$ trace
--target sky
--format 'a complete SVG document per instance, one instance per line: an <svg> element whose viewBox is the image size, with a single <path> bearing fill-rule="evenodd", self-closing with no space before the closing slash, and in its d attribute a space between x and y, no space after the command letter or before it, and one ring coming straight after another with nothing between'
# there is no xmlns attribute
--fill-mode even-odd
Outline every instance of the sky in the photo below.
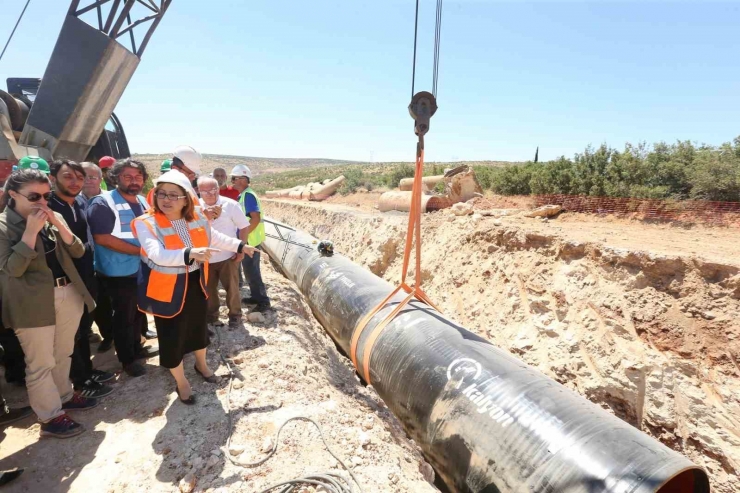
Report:
<svg viewBox="0 0 740 493"><path fill-rule="evenodd" d="M538 145L541 161L571 155L602 143L621 149L625 143L687 140L716 145L740 135L740 37L738 33L740 2L589 2L445 0L442 17L437 110L425 140L427 161L488 160L518 161L532 159ZM260 0L173 0L116 109L134 153L166 153L183 143L206 153L289 158L325 158L367 161L413 161L416 141L407 107L410 101L415 2L411 0ZM70 2L63 0L33 0L0 65L0 77L42 77ZM431 90L435 9L436 1L420 0L416 90ZM0 43L4 44L26 0L0 0Z"/></svg>

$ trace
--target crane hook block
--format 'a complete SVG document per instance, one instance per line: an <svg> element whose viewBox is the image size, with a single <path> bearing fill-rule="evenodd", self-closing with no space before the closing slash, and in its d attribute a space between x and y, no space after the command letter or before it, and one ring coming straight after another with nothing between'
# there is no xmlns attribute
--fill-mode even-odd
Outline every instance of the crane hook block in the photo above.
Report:
<svg viewBox="0 0 740 493"><path fill-rule="evenodd" d="M415 125L414 130L416 135L421 137L427 133L429 129L429 123L431 118L437 110L437 104L434 95L426 91L421 91L414 95L411 102L408 107L410 115L415 121Z"/></svg>

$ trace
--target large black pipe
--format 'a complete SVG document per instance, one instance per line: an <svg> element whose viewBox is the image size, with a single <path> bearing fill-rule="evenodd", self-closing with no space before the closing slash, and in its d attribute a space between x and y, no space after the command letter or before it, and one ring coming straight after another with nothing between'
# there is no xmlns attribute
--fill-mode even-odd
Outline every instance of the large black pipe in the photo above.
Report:
<svg viewBox="0 0 740 493"><path fill-rule="evenodd" d="M410 305L389 324L375 342L369 365L371 383L452 491L484 493L503 492L709 492L707 473L674 451L421 303ZM350 355L350 343L357 323L393 290L391 285L340 255L324 258L315 250L316 239L300 231L292 231L268 221L264 248L305 296L317 319L341 348ZM391 310L387 307L371 320L358 343L358 361L362 361L369 332Z"/></svg>

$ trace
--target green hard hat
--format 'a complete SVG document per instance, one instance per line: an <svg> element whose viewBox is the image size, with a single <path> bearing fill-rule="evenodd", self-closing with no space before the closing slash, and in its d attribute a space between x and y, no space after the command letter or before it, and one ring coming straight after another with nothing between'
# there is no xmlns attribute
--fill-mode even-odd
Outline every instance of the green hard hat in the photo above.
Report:
<svg viewBox="0 0 740 493"><path fill-rule="evenodd" d="M171 170L171 165L172 161L169 159L168 159L162 162L160 169L161 172L166 172Z"/></svg>
<svg viewBox="0 0 740 493"><path fill-rule="evenodd" d="M50 169L48 164L46 160L37 156L25 156L19 160L18 165L18 169L34 169L42 172L48 175L50 173Z"/></svg>

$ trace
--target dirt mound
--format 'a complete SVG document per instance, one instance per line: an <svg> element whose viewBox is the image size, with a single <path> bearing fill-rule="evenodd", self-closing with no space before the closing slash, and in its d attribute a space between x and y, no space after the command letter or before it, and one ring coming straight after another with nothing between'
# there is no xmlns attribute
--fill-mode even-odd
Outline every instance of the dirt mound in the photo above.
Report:
<svg viewBox="0 0 740 493"><path fill-rule="evenodd" d="M120 375L116 391L93 410L77 416L89 429L84 435L67 440L38 440L39 426L29 418L4 430L0 468L26 467L23 476L2 490L10 492L161 492L190 491L187 485L194 483L194 493L258 492L271 484L328 470L347 475L325 449L317 432L309 423L291 422L282 430L276 455L258 468L235 467L226 456L245 463L262 459L271 448L276 431L286 420L295 416L308 416L320 425L331 448L352 469L366 492L429 492L438 491L424 478L431 479L429 465L375 392L359 384L352 367L321 328L291 283L274 271L265 256L262 269L276 313L267 317L266 324L246 325L246 330L220 330L223 349L239 373L230 398L235 435L227 448L227 386L208 385L194 374L192 357L185 357L185 369L199 401L193 407L178 403L171 375L149 359L147 376L135 379ZM18 406L27 398L24 390L3 386L12 407ZM209 352L210 365L223 377L228 371L220 363L213 343ZM97 364L109 369L121 369L110 351ZM222 306L222 320L227 318L226 308Z"/></svg>
<svg viewBox="0 0 740 493"><path fill-rule="evenodd" d="M550 228L536 220L526 223L478 215L459 217L443 212L426 215L423 221L423 276L425 290L447 315L484 337L705 467L717 492L730 493L740 484L740 338L740 267L716 261L718 255L684 256L644 252L639 242L632 248L616 247L569 236L566 228ZM395 284L399 280L405 233L405 216L356 213L324 207L269 202L266 209L270 216L335 243L335 249ZM628 228L611 226L618 231L623 246L631 233Z"/></svg>

